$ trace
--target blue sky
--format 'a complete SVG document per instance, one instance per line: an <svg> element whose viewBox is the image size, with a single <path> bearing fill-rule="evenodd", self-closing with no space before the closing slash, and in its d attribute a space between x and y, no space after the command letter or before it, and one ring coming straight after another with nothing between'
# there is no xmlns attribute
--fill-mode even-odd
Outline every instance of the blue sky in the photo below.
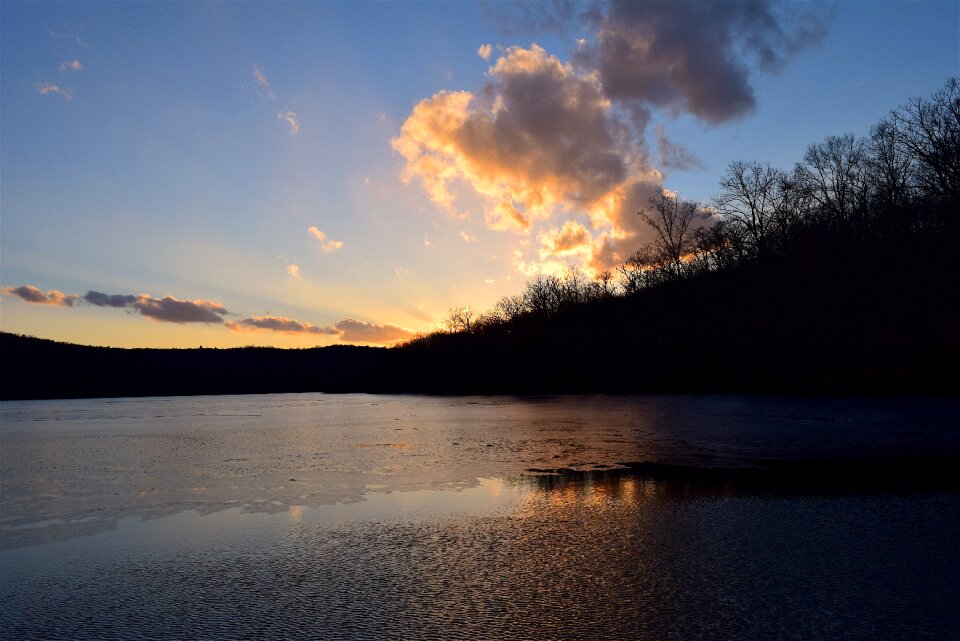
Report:
<svg viewBox="0 0 960 641"><path fill-rule="evenodd" d="M467 304L480 310L519 290L529 276L568 264L598 268L603 238L622 247L641 240L627 219L582 194L602 194L627 211L629 190L656 177L689 199L708 200L729 161L757 158L789 169L809 144L839 133L867 134L872 123L912 96L927 96L960 72L960 2L843 2L830 5L793 3L786 8L817 19L823 34L783 53L778 70L763 69L735 38L730 51L754 95L752 108L714 122L689 99L665 104L609 98L620 119L602 113L618 70L614 61L592 68L582 60L600 51L601 30L617 30L614 8L601 4L605 22L569 20L552 31L522 22L523 6L469 3L4 3L2 9L0 124L0 258L3 330L83 343L129 346L317 345L340 341L384 344L436 326L449 308ZM603 148L585 150L599 135L565 147L563 127L525 132L496 121L496 99L515 111L545 107L519 83L535 76L561 95L572 91L600 111L563 114L571 129L593 125L612 132L633 104L650 114L643 135L610 140L633 183L587 179L544 150L572 150L585 167L607 160ZM698 158L700 169L665 168L656 156L656 129ZM82 299L88 290L131 297L113 307ZM692 22L722 5L689 5ZM495 208L508 200L519 212L512 223ZM463 128L440 131L442 117L455 117ZM42 299L12 292L29 284L45 295ZM439 174L453 204L431 187ZM494 122L489 141L475 133ZM573 248L574 236L594 244ZM76 299L47 296L52 289ZM460 95L456 106L440 100ZM545 196L549 209L534 208Z"/></svg>

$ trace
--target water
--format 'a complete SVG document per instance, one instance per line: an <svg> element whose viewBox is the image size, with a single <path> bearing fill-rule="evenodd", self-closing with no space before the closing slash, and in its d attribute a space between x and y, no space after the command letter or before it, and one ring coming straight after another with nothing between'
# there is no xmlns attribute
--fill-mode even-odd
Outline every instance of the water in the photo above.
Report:
<svg viewBox="0 0 960 641"><path fill-rule="evenodd" d="M954 491L843 493L787 493L646 478L620 469L625 462L644 461L689 465L744 465L763 459L960 451L957 401L878 401L716 397L453 398L317 394L3 403L0 439L0 638L330 638L960 639L955 612L960 591L960 500ZM566 469L560 476L529 470Z"/></svg>

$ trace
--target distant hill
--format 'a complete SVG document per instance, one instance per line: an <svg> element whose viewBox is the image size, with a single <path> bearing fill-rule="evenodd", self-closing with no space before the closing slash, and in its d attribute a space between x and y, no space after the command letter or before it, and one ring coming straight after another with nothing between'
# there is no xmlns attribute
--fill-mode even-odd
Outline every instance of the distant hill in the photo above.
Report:
<svg viewBox="0 0 960 641"><path fill-rule="evenodd" d="M385 350L381 348L338 346L303 350L252 347L229 349L126 349L82 346L0 332L0 347L6 376L0 391L1 399L183 395L318 391L341 392L375 388L376 373L382 370Z"/></svg>

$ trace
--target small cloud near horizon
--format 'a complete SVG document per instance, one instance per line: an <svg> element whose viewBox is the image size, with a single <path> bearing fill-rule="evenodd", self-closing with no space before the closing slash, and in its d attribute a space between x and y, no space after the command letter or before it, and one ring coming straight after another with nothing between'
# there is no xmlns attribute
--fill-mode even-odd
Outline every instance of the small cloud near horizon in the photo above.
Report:
<svg viewBox="0 0 960 641"><path fill-rule="evenodd" d="M71 307L81 297L73 294L66 294L58 290L53 289L46 292L33 285L18 286L20 287L4 286L0 291L3 294L15 297L29 303Z"/></svg>
<svg viewBox="0 0 960 641"><path fill-rule="evenodd" d="M227 328L236 332L245 332L266 331L291 335L303 334L337 336L341 341L353 343L389 344L414 337L414 332L395 325L367 323L350 318L339 321L331 327L323 327L281 316L263 315L226 323Z"/></svg>
<svg viewBox="0 0 960 641"><path fill-rule="evenodd" d="M335 335L339 333L336 329L316 326L309 323L304 323L288 318L280 316L266 315L262 316L255 316L238 321L226 323L226 327L234 332L255 331L263 330L287 334L314 334Z"/></svg>

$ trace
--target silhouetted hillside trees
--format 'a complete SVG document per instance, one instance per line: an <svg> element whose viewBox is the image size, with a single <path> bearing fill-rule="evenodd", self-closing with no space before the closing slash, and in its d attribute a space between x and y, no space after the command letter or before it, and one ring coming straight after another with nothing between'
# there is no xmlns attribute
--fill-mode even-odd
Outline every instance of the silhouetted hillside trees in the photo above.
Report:
<svg viewBox="0 0 960 641"><path fill-rule="evenodd" d="M456 383L431 374L433 361L448 361L439 372L459 361L457 381L468 381L474 390L583 391L709 390L820 391L957 391L960 383L955 259L960 201L960 87L954 78L929 98L915 100L891 112L864 138L834 135L810 147L790 172L754 161L731 162L710 204L689 202L663 192L638 214L652 229L654 241L638 249L615 269L591 280L573 268L563 278L544 274L529 281L521 295L505 298L468 324L448 319L448 332L419 337L401 348L412 372L423 372L422 388L462 390Z"/></svg>

